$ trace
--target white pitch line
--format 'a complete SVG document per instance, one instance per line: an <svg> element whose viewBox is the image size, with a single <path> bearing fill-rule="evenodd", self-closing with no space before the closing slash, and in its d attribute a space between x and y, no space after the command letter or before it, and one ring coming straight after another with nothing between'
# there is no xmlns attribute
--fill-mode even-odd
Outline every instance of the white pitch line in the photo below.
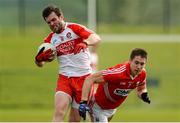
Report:
<svg viewBox="0 0 180 123"><path fill-rule="evenodd" d="M180 43L180 35L171 35L173 34L169 35L171 34L167 35L153 35L137 34L101 34L102 42L170 42L168 43L173 42L175 42Z"/></svg>

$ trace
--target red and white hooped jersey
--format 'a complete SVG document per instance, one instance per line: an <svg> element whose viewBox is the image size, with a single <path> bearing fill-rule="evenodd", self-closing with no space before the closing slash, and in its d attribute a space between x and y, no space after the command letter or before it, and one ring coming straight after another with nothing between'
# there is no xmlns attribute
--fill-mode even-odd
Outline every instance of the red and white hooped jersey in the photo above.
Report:
<svg viewBox="0 0 180 123"><path fill-rule="evenodd" d="M66 22L65 29L60 33L59 34L51 32L45 39L44 42L46 42L50 43L56 47L57 53L57 59L59 63L59 74L62 74L66 76L72 76L76 77L81 76L88 74L92 72L92 69L90 65L90 55L88 47L84 52L82 50L80 53L74 54L74 49L76 45L89 37L89 35L93 33L91 30L89 30L85 27L79 24L71 23Z"/></svg>
<svg viewBox="0 0 180 123"><path fill-rule="evenodd" d="M130 74L130 64L127 62L123 64L119 64L115 66L102 71L103 77L105 81L104 83L99 84L97 91L95 94L95 99L98 105L103 109L114 109L118 107L126 98L130 92L138 86L146 84L146 73L145 69L142 70L140 74L139 74L133 78Z"/></svg>

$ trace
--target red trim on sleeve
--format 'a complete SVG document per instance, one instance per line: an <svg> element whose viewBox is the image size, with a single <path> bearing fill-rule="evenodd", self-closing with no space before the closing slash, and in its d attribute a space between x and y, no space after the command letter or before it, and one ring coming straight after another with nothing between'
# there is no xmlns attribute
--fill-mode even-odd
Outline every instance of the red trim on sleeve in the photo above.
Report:
<svg viewBox="0 0 180 123"><path fill-rule="evenodd" d="M44 40L45 43L50 43L52 37L54 33L52 31Z"/></svg>
<svg viewBox="0 0 180 123"><path fill-rule="evenodd" d="M75 33L79 36L84 39L86 39L90 36L89 35L93 33L92 31L88 29L84 26L79 24L69 24L68 27L72 29L74 33Z"/></svg>

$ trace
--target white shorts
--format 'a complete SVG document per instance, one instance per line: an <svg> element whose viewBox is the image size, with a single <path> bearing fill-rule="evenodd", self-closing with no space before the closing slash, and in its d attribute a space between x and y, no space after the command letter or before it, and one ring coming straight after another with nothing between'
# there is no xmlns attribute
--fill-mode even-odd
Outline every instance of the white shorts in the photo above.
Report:
<svg viewBox="0 0 180 123"><path fill-rule="evenodd" d="M101 108L95 101L93 96L92 101L91 103L90 101L91 112L91 116L94 122L108 122L108 118L112 117L115 113L116 111L116 109L110 109L106 110L102 109Z"/></svg>

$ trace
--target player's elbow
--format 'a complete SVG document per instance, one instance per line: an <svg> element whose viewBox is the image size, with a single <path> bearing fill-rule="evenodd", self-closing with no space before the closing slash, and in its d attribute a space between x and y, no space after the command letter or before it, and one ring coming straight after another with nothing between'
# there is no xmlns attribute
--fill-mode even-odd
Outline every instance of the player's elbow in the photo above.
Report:
<svg viewBox="0 0 180 123"><path fill-rule="evenodd" d="M96 36L95 40L96 44L98 44L102 41L101 40L100 36L96 34Z"/></svg>
<svg viewBox="0 0 180 123"><path fill-rule="evenodd" d="M90 46L94 46L99 44L101 40L100 36L96 34L91 34L87 40L88 45Z"/></svg>

